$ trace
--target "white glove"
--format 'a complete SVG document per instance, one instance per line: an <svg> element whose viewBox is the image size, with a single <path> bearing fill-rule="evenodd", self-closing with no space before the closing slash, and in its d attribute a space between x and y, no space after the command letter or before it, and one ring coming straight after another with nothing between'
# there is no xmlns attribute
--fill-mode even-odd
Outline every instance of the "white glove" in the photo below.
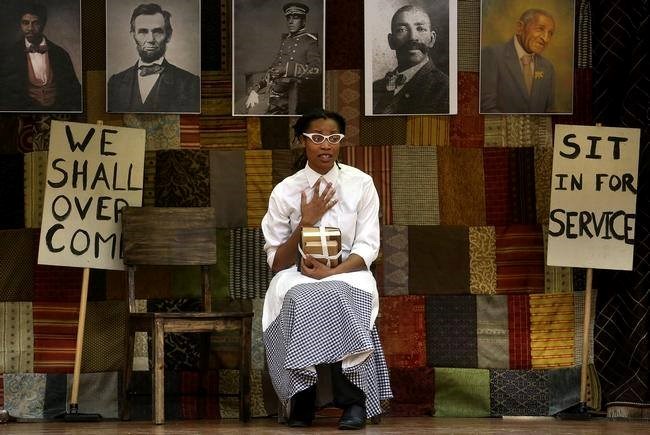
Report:
<svg viewBox="0 0 650 435"><path fill-rule="evenodd" d="M258 94L255 90L251 90L245 104L247 108L251 109L250 108L258 104L259 102L259 98Z"/></svg>

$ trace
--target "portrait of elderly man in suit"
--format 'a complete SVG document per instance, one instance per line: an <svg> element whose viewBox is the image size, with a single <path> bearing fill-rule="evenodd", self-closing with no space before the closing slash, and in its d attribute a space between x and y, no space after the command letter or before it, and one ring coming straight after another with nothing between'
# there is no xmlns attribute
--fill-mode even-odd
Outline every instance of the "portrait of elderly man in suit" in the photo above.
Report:
<svg viewBox="0 0 650 435"><path fill-rule="evenodd" d="M67 50L46 36L45 31L48 20L48 10L44 4L25 2L20 2L11 14L12 25L20 29L20 39L11 45L2 49L0 55L0 111L41 112L82 112L81 86L70 55ZM79 4L74 2L66 10L79 12ZM80 38L78 29L71 26L69 31L75 33L70 38Z"/></svg>
<svg viewBox="0 0 650 435"><path fill-rule="evenodd" d="M110 76L107 86L107 108L109 112L172 113L200 113L200 80L198 76L171 63L166 57L168 45L172 40L173 31L171 13L155 3L139 4L132 12L130 22L130 33L138 55L137 61L125 70Z"/></svg>

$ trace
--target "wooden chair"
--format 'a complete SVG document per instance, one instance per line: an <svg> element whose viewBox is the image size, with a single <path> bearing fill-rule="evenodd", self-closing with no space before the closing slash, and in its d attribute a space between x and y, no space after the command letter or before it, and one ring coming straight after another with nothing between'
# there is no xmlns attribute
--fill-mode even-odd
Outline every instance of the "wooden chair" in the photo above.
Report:
<svg viewBox="0 0 650 435"><path fill-rule="evenodd" d="M239 330L241 340L239 408L241 421L247 421L250 416L250 369L252 312L211 312L211 296L208 267L216 263L216 235L215 214L213 208L179 208L127 207L122 210L122 237L124 261L128 268L128 301L129 309L127 339L127 360L124 370L122 420L130 419L129 389L132 375L135 331L145 331L152 334L152 417L155 424L164 424L164 333L203 332L200 365L203 386L207 385L210 333L229 330ZM135 270L137 265L200 265L202 278L201 283L203 312L147 313L135 313ZM205 411L202 405L199 412Z"/></svg>

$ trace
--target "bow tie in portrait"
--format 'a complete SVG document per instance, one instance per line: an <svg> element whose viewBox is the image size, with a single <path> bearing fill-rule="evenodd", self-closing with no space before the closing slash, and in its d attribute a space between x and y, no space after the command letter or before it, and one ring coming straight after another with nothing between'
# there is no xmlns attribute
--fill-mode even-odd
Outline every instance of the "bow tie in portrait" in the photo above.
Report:
<svg viewBox="0 0 650 435"><path fill-rule="evenodd" d="M142 65L138 67L140 76L146 76L154 74L158 74L162 72L164 70L164 66L159 64L153 64L151 65Z"/></svg>
<svg viewBox="0 0 650 435"><path fill-rule="evenodd" d="M25 48L25 52L30 53L41 53L41 54L45 53L49 50L48 49L47 45L40 45L30 44L30 46Z"/></svg>
<svg viewBox="0 0 650 435"><path fill-rule="evenodd" d="M386 75L387 82L386 85L386 89L389 91L395 91L396 87L404 85L406 81L406 77L404 74L392 72L388 72Z"/></svg>

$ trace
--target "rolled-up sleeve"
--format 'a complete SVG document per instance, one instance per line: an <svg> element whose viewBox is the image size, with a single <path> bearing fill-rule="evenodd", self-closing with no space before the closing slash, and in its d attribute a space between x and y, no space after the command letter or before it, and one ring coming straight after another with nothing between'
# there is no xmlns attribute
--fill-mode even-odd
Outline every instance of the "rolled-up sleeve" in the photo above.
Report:
<svg viewBox="0 0 650 435"><path fill-rule="evenodd" d="M363 190L361 194L359 205L357 209L357 217L355 237L350 253L358 255L364 259L367 269L378 256L380 241L379 212L379 198L372 179L368 178L364 183Z"/></svg>
<svg viewBox="0 0 650 435"><path fill-rule="evenodd" d="M291 234L291 228L289 218L286 212L286 207L281 199L281 195L276 186L270 196L268 210L262 220L261 226L265 240L264 249L266 253L268 266L272 268L275 255L279 246L287 240Z"/></svg>

